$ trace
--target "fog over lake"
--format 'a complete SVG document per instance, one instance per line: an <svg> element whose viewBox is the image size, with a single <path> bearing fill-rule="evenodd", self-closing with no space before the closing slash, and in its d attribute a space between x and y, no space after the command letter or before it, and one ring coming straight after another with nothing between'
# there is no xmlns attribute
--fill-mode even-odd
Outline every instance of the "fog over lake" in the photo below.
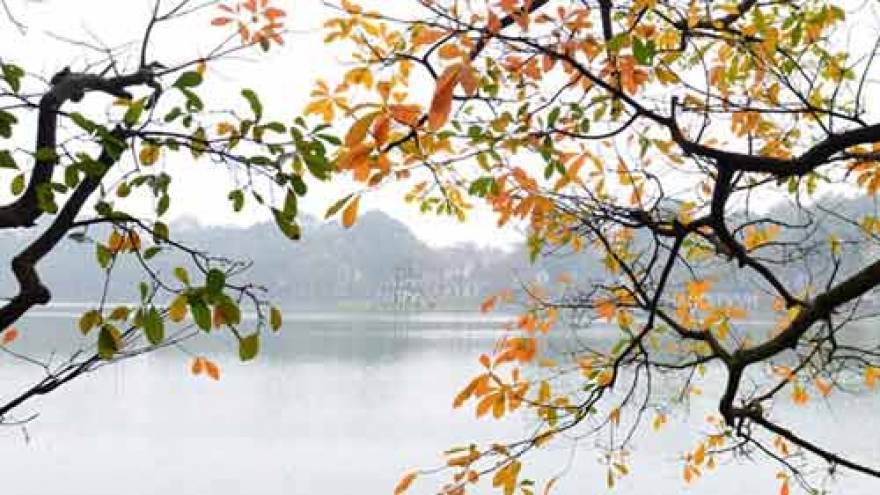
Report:
<svg viewBox="0 0 880 495"><path fill-rule="evenodd" d="M374 494L389 494L407 469L437 467L446 448L475 441L514 439L529 432L532 418L516 415L503 422L476 419L472 407L452 410L452 398L478 369L477 356L491 347L502 320L471 313L299 312L287 315L284 333L265 340L265 354L254 363L240 364L232 353L212 351L223 372L220 383L189 375L189 357L176 350L163 351L100 370L20 410L17 414L40 413L24 430L11 427L0 430L0 454L3 460L4 493L93 495ZM680 454L697 442L705 414L712 412L714 393L710 390L692 402L690 417L675 417L663 431L642 435L633 446L632 474L620 481L614 494L710 493L714 494L777 493L774 466L744 461L707 474L690 487L682 481ZM789 421L793 428L814 431L816 439L834 450L849 452L866 463L880 464L880 399L840 397L830 405L816 400ZM524 473L539 484L566 470L552 493L567 495L605 493L604 471L589 440L562 439L545 451L537 452ZM40 334L73 336L75 321L62 310L34 315L21 322L22 338L14 344L28 350ZM40 370L4 356L2 390L5 397L40 374ZM834 493L865 495L880 493L880 481L847 473L839 477ZM443 478L424 476L413 485L413 494L435 494ZM490 493L485 485L470 493Z"/></svg>

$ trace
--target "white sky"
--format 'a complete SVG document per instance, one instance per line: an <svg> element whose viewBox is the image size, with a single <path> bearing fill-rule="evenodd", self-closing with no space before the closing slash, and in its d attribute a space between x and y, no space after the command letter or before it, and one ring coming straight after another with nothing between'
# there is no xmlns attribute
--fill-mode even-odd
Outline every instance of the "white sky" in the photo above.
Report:
<svg viewBox="0 0 880 495"><path fill-rule="evenodd" d="M237 100L240 87L254 87L265 102L269 113L289 121L306 105L314 81L321 76L335 82L343 70L341 52L323 45L322 23L331 12L318 0L274 0L288 12L287 25L294 30L283 48L272 50L268 56L256 51L246 54L249 59L212 65L205 80L217 97ZM15 15L29 27L24 36L17 32L3 19L0 34L2 56L23 66L29 71L48 78L68 64L80 69L84 61L83 50L48 36L49 32L72 39L92 41L96 38L109 47L139 40L149 13L151 0L7 0ZM491 211L474 211L465 224L451 218L420 214L415 206L403 204L404 187L391 187L366 195L361 202L361 212L379 209L408 225L418 237L433 246L444 246L466 242L490 246L508 246L522 237L513 228L497 229ZM175 182L170 218L195 217L201 223L211 225L230 224L245 225L269 219L265 211L253 209L237 215L232 214L228 201L229 175L225 170L211 170L210 162L187 163L182 153L178 164L169 167ZM186 24L168 25L155 34L155 59L166 62L192 58L211 36L225 35L222 28L211 27L209 23L213 10L193 16ZM302 210L321 218L329 205L356 188L352 183L335 179L329 184L310 183L310 193L301 203ZM373 5L389 6L387 2L373 2ZM0 192L0 199L7 199L5 190ZM414 4L400 1L396 7Z"/></svg>

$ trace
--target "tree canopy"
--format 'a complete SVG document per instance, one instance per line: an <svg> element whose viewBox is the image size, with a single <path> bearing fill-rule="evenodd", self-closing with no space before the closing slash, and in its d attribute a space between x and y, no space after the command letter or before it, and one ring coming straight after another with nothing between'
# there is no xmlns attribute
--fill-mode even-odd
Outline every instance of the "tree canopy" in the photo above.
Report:
<svg viewBox="0 0 880 495"><path fill-rule="evenodd" d="M80 315L78 331L93 338L94 347L56 362L28 361L43 366L46 377L0 406L0 421L15 423L15 410L29 399L47 394L84 373L113 362L175 344L198 333L228 333L236 339L241 360L251 360L259 353L261 332L278 330L282 324L280 310L271 306L266 291L245 278L248 262L228 259L179 239L166 220L172 200L171 187L182 163L203 162L230 172L226 190L200 192L227 196L231 215L250 204L267 210L282 233L291 239L299 239L298 200L307 193L307 180L328 180L333 168L326 148L338 140L320 132L328 126L310 126L295 114L277 119L278 110L266 108L257 92L245 86L231 96L203 89L215 66L240 54L268 52L284 41L286 12L265 0L234 2L177 1L154 1L136 42L113 46L57 36L59 40L86 50L85 57L49 76L40 73L41 61L0 58L0 167L6 190L0 212L0 230L15 232L24 245L7 260L19 288L0 304L0 337L6 351L13 343L21 332L14 325L34 307L51 302L51 290L40 277L38 264L64 241L93 245L93 260L103 271L103 292L89 296L97 304ZM138 303L116 305L107 300L116 266L122 259L139 266ZM173 35L190 19L198 20L204 32L171 54L155 49L156 41ZM218 379L221 371L208 356L192 356L191 372ZM163 258L182 256L187 261L167 270L160 269ZM25 31L28 20L15 17L4 1L9 21ZM242 311L255 311L256 321L243 322Z"/></svg>
<svg viewBox="0 0 880 495"><path fill-rule="evenodd" d="M781 1L666 2L653 0L615 1L462 1L420 0L398 15L382 5L341 1L338 16L326 23L326 42L344 44L353 66L336 81L318 81L306 112L321 122L341 126L346 138L336 168L364 185L327 212L342 211L345 225L355 221L360 194L394 181L414 183L405 199L426 212L454 215L465 221L471 209L486 205L496 213L498 224L524 223L532 257L588 252L602 260L609 276L599 281L563 277L548 286L529 286L487 298L482 310L517 301L528 306L493 350L479 358L484 370L462 389L453 405L474 408L477 415L497 418L526 409L541 422L535 434L514 443L459 446L445 453L450 478L442 493L461 494L486 475L503 494L531 493L540 488L526 473L528 453L570 433L602 439L609 487L629 472L628 447L644 422L660 429L686 405L689 394L710 394L716 401L703 438L681 457L683 478L690 483L732 455L760 454L777 463L780 493L788 493L794 481L810 488L824 475L808 468L817 464L878 477L877 467L813 441L810 431L794 431L774 413L773 404L786 401L802 404L874 388L880 372L877 334L861 324L877 311L864 300L880 282L880 262L876 258L878 219L872 199L880 188L877 157L880 130L868 101L875 82L876 12L866 3L850 13L837 2ZM546 340L570 327L617 342L606 348L587 346L551 359ZM717 296L732 276L766 297L766 304L746 308ZM847 210L817 201L824 192L863 197L870 207ZM653 381L679 383L677 393L663 398ZM419 473L404 476L396 493L405 492ZM806 283L795 283L786 275L795 269ZM548 491L555 480L542 480Z"/></svg>
<svg viewBox="0 0 880 495"><path fill-rule="evenodd" d="M14 422L17 407L103 365L171 345L198 333L232 334L242 361L258 356L261 333L281 328L281 313L245 274L248 263L225 259L181 240L166 222L178 162L207 161L232 172L224 193L232 213L252 204L265 209L285 236L300 239L299 204L310 183L342 176L357 184L326 211L348 228L359 220L361 197L387 184L404 183L412 187L402 200L423 211L466 220L476 207L493 211L499 225L525 225L529 257L570 256L599 261L605 275L561 274L545 285L529 284L488 296L480 309L523 308L496 345L478 358L480 369L452 403L490 419L523 412L538 420L533 434L512 442L455 446L443 454L441 492L460 495L483 482L508 495L552 492L556 479L529 472L529 454L572 435L593 437L611 487L630 472L629 450L634 438L673 425L696 394L713 397L701 438L680 457L683 481L692 483L731 457L762 455L772 463L783 495L795 484L812 489L840 469L880 478L880 469L791 427L775 408L871 391L880 379L880 340L870 326L877 310L869 298L880 281L880 220L874 198L880 187L880 130L868 97L876 84L877 16L872 6L805 1L738 1L428 0L364 6L348 0L330 4L336 14L324 24L327 44L340 44L351 62L335 81L317 81L302 115L279 117L251 87L223 97L204 90L215 64L245 52L271 51L286 41L285 20L294 10L276 0L208 1L156 1L136 45L109 47L73 40L93 55L51 75L38 73L36 61L0 59L0 172L9 192L0 208L0 230L22 232L28 241L8 262L19 288L0 305L0 345L11 354L21 317L52 298L38 271L40 262L64 241L89 244L105 276L103 298L79 317L79 331L95 340L93 348L59 363L42 363L47 377L0 405L0 422ZM166 26L195 18L220 39L158 57L152 48ZM111 305L105 293L122 258L137 263L143 275L136 304ZM191 359L191 373L218 379L221 372L208 355ZM735 284L763 297L748 305L724 295ZM157 260L170 253L185 254L189 262L161 271ZM431 472L405 474L394 492L400 495ZM548 343L562 333L578 344L558 353ZM8 23L25 29L3 2ZM243 310L255 311L257 322L243 322Z"/></svg>

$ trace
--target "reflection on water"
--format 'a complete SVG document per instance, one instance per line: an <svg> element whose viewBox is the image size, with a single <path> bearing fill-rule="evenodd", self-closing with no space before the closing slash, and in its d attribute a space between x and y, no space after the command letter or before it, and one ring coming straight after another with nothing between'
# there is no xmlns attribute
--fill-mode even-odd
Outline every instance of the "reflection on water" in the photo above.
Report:
<svg viewBox="0 0 880 495"><path fill-rule="evenodd" d="M475 358L492 344L499 322L468 314L436 313L418 315L302 313L288 316L285 331L265 341L266 356L243 366L228 354L217 354L224 378L218 383L189 376L187 359L178 352L165 352L103 370L33 405L41 416L28 427L29 443L18 428L0 430L4 493L91 495L390 494L402 472L411 467L435 467L441 452L452 445L487 440L514 439L531 425L526 417L501 422L476 420L470 410L451 411L451 399L468 377L479 371ZM620 494L711 493L715 494L776 493L779 485L770 466L744 464L722 468L688 488L681 482L679 454L694 444L715 398L710 387L694 401L685 427L674 425L638 440L633 456L634 472L615 489ZM794 429L808 429L835 450L855 453L859 459L880 466L880 423L875 419L880 401L866 398L810 406L808 415L791 416ZM604 493L604 475L588 440L570 439L536 456L526 475L539 481L549 479L571 463L568 472L552 492L561 495ZM22 323L21 348L44 346L59 334L71 335L74 321L38 317ZM2 358L0 389L6 395L38 371ZM864 495L880 493L880 483L862 477L844 476L837 485L837 493ZM419 479L413 487L412 494L436 493L437 483ZM486 486L474 493L490 493Z"/></svg>

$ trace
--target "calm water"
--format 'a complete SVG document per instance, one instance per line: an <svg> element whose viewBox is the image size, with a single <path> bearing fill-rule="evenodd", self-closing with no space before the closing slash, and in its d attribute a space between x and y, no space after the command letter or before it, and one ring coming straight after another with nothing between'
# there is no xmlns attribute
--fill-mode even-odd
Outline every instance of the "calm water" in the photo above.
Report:
<svg viewBox="0 0 880 495"><path fill-rule="evenodd" d="M412 467L435 467L446 447L481 440L514 439L531 425L527 417L498 422L475 419L471 409L451 410L451 398L478 369L475 357L491 346L499 324L474 315L434 313L406 317L372 314L301 313L288 316L283 334L264 343L268 355L253 363L239 365L232 356L217 357L224 376L219 383L189 376L187 358L176 352L150 356L97 372L19 412L40 412L25 432L17 428L0 429L3 493L45 495L312 495L390 494L402 472ZM679 454L694 444L714 398L710 392L694 401L688 417L677 417L692 426L670 426L635 443L632 472L613 493L657 495L684 493L737 494L778 492L773 467L745 462L708 474L690 487L681 482ZM796 429L808 429L833 450L855 452L858 459L880 466L880 401L874 398L846 399L832 404L812 403L809 416L799 415L790 424ZM567 495L604 493L604 468L597 463L590 441L572 439L536 456L526 475L540 482L568 469L552 493ZM16 346L45 346L47 336L72 334L74 322L62 312L22 322L23 336ZM39 372L0 355L0 390L5 396ZM834 493L869 495L880 493L880 482L853 475L839 477ZM412 494L435 494L441 478L423 478L413 484ZM470 493L491 493L487 487Z"/></svg>

